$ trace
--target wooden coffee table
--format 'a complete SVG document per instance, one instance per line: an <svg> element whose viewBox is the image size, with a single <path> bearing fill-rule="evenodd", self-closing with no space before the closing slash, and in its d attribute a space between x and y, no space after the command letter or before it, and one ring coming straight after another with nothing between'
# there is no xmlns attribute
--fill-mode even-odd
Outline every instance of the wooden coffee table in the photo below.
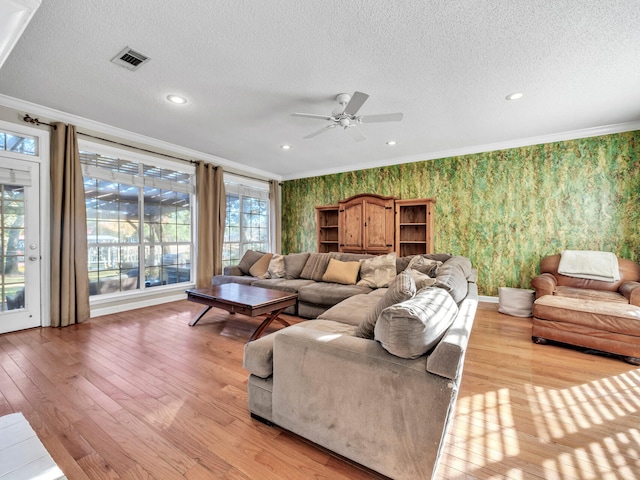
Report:
<svg viewBox="0 0 640 480"><path fill-rule="evenodd" d="M206 305L204 309L192 319L189 325L193 326L213 307L225 310L233 314L238 313L252 317L266 315L265 319L255 330L248 341L252 341L260 337L266 328L276 319L286 326L290 324L279 317L280 313L288 307L296 304L298 294L240 284L230 283L203 288L187 290L188 300Z"/></svg>

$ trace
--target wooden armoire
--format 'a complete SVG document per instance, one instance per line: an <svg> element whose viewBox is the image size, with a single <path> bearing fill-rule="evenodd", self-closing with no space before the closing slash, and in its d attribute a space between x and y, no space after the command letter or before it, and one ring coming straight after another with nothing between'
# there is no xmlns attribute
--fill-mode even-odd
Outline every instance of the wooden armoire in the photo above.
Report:
<svg viewBox="0 0 640 480"><path fill-rule="evenodd" d="M390 197L368 194L360 194L339 202L338 209L338 225L339 251L351 253L385 254L394 251L394 197Z"/></svg>
<svg viewBox="0 0 640 480"><path fill-rule="evenodd" d="M316 207L317 245L317 252L337 252L383 254L395 251L400 256L433 252L433 199L398 200L394 197L371 194L359 194L341 201L336 205L321 206Z"/></svg>

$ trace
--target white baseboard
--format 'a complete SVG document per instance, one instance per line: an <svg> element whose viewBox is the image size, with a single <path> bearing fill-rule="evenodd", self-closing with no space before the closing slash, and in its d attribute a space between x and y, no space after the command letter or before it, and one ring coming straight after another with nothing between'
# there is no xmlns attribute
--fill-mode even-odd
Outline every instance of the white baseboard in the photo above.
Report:
<svg viewBox="0 0 640 480"><path fill-rule="evenodd" d="M479 300L480 302L493 303L499 303L499 299L498 297L490 296L479 296Z"/></svg>
<svg viewBox="0 0 640 480"><path fill-rule="evenodd" d="M100 305L92 305L90 317L92 318L131 310L186 299L187 295L183 292L164 295L161 297L154 296L149 298L135 299L132 298L125 302L121 300L113 303L107 303Z"/></svg>

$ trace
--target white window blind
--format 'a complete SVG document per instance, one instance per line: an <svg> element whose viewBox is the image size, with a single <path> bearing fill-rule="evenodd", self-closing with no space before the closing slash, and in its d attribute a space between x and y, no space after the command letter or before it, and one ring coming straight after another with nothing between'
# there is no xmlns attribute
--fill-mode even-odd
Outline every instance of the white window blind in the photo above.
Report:
<svg viewBox="0 0 640 480"><path fill-rule="evenodd" d="M264 200L268 200L269 198L268 183L266 186L267 190L257 188L250 186L234 183L225 183L225 189L226 193L235 194Z"/></svg>
<svg viewBox="0 0 640 480"><path fill-rule="evenodd" d="M83 176L88 177L101 178L99 179L114 181L112 182L138 186L146 186L186 193L195 193L195 186L191 183L175 182L170 180L153 177L148 177L110 170L102 167L98 167L84 164L82 166Z"/></svg>
<svg viewBox="0 0 640 480"><path fill-rule="evenodd" d="M0 184L9 185L18 185L27 187L31 186L31 173L30 169L26 170L22 170L10 168L0 167Z"/></svg>

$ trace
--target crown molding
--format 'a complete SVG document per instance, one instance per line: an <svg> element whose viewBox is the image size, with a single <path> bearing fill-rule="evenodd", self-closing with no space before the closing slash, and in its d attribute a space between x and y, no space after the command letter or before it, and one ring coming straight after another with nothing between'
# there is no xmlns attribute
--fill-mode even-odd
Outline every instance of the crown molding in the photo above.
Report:
<svg viewBox="0 0 640 480"><path fill-rule="evenodd" d="M75 125L78 129L85 128L106 135L160 149L160 150L185 157L204 161L233 169L232 173L254 177L282 181L282 176L269 172L251 167L216 156L132 132L106 124L75 115L26 101L5 95L0 94L0 105L27 113L33 116L46 117L49 122L59 121Z"/></svg>
<svg viewBox="0 0 640 480"><path fill-rule="evenodd" d="M338 168L305 172L304 175L291 176L283 175L283 181L342 173L352 171L363 170L388 166L454 157L522 147L556 142L565 141L640 130L640 120L631 122L601 126L552 134L468 147L401 157L374 162L368 162L350 166L347 170Z"/></svg>
<svg viewBox="0 0 640 480"><path fill-rule="evenodd" d="M202 160L233 169L230 173L283 181L327 175L432 160L529 146L640 130L640 120L631 122L601 126L552 134L468 147L420 154L352 165L348 168L338 168L308 171L299 175L280 175L254 168L213 155L184 147L150 137L138 134L116 127L36 104L5 95L0 94L0 105L37 116L45 117L51 121L61 121L117 138L150 146L181 156Z"/></svg>

